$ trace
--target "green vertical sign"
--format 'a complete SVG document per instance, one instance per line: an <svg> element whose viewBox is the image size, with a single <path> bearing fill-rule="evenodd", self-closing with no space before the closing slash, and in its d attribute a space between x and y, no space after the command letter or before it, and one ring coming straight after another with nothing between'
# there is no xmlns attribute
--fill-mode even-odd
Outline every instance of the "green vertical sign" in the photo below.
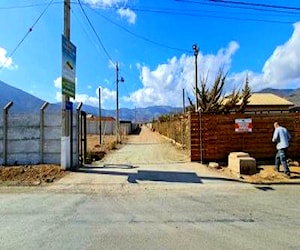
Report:
<svg viewBox="0 0 300 250"><path fill-rule="evenodd" d="M75 98L75 89L76 69L76 48L71 42L66 39L64 35L62 35L62 94L71 97Z"/></svg>

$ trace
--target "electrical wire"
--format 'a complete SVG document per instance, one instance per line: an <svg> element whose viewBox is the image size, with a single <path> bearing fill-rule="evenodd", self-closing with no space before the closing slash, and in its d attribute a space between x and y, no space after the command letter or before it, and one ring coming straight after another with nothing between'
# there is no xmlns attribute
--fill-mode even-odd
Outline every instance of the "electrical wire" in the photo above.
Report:
<svg viewBox="0 0 300 250"><path fill-rule="evenodd" d="M249 5L245 4L241 5L236 4L239 3L234 4L230 2L234 2L233 1L213 0L198 1L196 0L174 0L174 1L187 3L194 4L211 6L215 6L228 8L252 10L264 12L272 12L286 14L291 14L295 15L299 14L297 10L297 7L291 7L277 6L277 8L272 8L262 7L262 4ZM269 5L264 5L267 6Z"/></svg>
<svg viewBox="0 0 300 250"><path fill-rule="evenodd" d="M12 6L0 7L0 10L8 10L19 9L30 8L44 6L49 4L45 3L34 3L30 4L26 3L28 4L18 5ZM58 1L54 2L53 1L52 5L56 4L60 4L64 2L61 0Z"/></svg>
<svg viewBox="0 0 300 250"><path fill-rule="evenodd" d="M72 7L71 9L73 15L76 19L80 25L82 29L86 36L95 47L96 49L101 55L102 56L104 55L105 60L106 59L106 55L104 54L103 50L102 51L98 45L90 35L87 30L86 30L84 26L79 20L79 18L73 9Z"/></svg>
<svg viewBox="0 0 300 250"><path fill-rule="evenodd" d="M82 5L80 0L78 0L78 2L82 11L90 26L97 38L108 60L112 63L113 63L113 61L107 50L104 45L101 39L97 33L95 29L87 15Z"/></svg>
<svg viewBox="0 0 300 250"><path fill-rule="evenodd" d="M33 30L33 29L35 26L39 21L51 5L52 4L54 0L51 0L48 4L47 6L39 16L21 40L17 45L15 48L10 54L4 62L0 67L0 71L4 68L10 58L14 55L17 50L21 45L27 37Z"/></svg>
<svg viewBox="0 0 300 250"><path fill-rule="evenodd" d="M160 43L145 37L141 35L135 33L131 31L125 27L113 21L105 16L101 14L97 11L94 9L92 8L90 9L94 11L105 20L110 23L116 26L126 32L135 37L145 41L161 47L169 49L178 51L187 53L191 53L191 50L190 50L169 46L165 44Z"/></svg>
<svg viewBox="0 0 300 250"><path fill-rule="evenodd" d="M293 10L300 11L300 7L286 6L278 5L274 5L258 3L254 3L239 1L233 1L225 0L227 1L221 0L208 0L211 2L216 2L228 4L240 5L249 6L261 7L265 8L276 9Z"/></svg>

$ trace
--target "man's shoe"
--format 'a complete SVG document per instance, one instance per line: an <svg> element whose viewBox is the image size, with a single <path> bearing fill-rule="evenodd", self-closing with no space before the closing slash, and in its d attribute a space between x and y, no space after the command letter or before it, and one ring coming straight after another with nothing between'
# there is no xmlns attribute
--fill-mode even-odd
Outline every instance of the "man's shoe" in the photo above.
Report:
<svg viewBox="0 0 300 250"><path fill-rule="evenodd" d="M288 178L292 177L290 176L290 172L286 172L288 173L285 173L285 176Z"/></svg>

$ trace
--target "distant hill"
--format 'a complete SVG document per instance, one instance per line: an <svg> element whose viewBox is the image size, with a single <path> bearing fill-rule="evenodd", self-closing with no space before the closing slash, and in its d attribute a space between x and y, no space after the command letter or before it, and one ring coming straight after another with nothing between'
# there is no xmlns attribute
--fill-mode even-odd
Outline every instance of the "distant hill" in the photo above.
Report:
<svg viewBox="0 0 300 250"><path fill-rule="evenodd" d="M35 112L39 112L40 108L45 101L19 89L11 86L7 84L0 80L0 108L2 109L8 102L13 101L13 105L10 112L26 113ZM120 120L124 120L142 122L152 121L153 118L156 118L162 115L178 113L182 111L182 108L176 108L168 106L151 106L153 107L131 109L125 108L120 108L119 114ZM300 106L300 88L296 89L279 89L267 88L257 92L264 93L272 93L287 99L295 104L295 106ZM90 114L97 116L99 111L98 112L98 107L94 107L87 105L83 105L82 110ZM116 117L116 113L115 109L111 110L101 109L102 116ZM59 111L61 108L61 103L50 104L46 111ZM74 109L78 106L74 103Z"/></svg>
<svg viewBox="0 0 300 250"><path fill-rule="evenodd" d="M265 88L258 92L263 93L272 93L284 98L294 103L296 107L297 106L300 106L300 88L296 89L281 89Z"/></svg>
<svg viewBox="0 0 300 250"><path fill-rule="evenodd" d="M38 98L19 89L11 86L7 84L2 81L0 81L0 107L2 110L4 106L11 101L13 101L12 111L16 111L21 113L32 112L37 112L40 108L44 102L43 100Z"/></svg>
<svg viewBox="0 0 300 250"><path fill-rule="evenodd" d="M153 107L141 108L132 109L124 108L120 108L119 112L119 116L120 120L125 120L139 122L143 122L152 121L153 118L157 118L162 115L167 114L171 114L178 113L182 111L182 108L176 108L168 106L151 106ZM93 115L98 116L99 111L98 108L87 105L83 105L82 110L88 113ZM104 116L116 117L116 110L101 110L101 115Z"/></svg>
<svg viewBox="0 0 300 250"><path fill-rule="evenodd" d="M7 84L0 80L0 108L2 108L11 101L13 101L13 105L10 111L13 112L24 113L39 112L40 108L45 101L30 94L20 89L14 87ZM134 109L122 108L120 109L119 114L120 120L125 120L141 122L151 121L152 119L165 114L176 113L181 112L181 108L175 108L167 106L153 106L155 107L139 108ZM98 107L94 107L87 105L83 105L82 110L90 114L98 116ZM50 104L46 111L59 111L61 108L61 103ZM107 116L116 117L116 110L101 110L102 116ZM75 102L73 106L75 110L78 104Z"/></svg>

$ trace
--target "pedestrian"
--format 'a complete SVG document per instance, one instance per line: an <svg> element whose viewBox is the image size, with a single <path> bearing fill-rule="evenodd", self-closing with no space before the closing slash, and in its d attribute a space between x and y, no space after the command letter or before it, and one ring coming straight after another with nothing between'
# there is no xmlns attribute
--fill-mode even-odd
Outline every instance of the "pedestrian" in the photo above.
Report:
<svg viewBox="0 0 300 250"><path fill-rule="evenodd" d="M274 122L274 131L272 141L276 143L277 153L276 151L275 162L276 171L280 172L279 171L280 167L280 163L282 164L284 169L284 173L289 177L290 176L290 172L286 157L286 153L289 146L289 141L290 143L291 138L290 134L286 128L282 126L280 126L278 122Z"/></svg>

